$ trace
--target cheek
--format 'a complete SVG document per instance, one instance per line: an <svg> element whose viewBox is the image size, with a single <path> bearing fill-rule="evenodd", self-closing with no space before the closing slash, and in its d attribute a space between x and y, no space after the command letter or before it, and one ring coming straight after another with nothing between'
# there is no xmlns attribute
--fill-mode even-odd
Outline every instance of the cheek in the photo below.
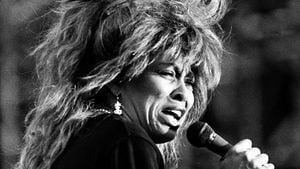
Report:
<svg viewBox="0 0 300 169"><path fill-rule="evenodd" d="M188 103L188 110L190 110L193 105L195 100L193 91L191 90L188 94L187 105Z"/></svg>
<svg viewBox="0 0 300 169"><path fill-rule="evenodd" d="M143 111L144 110L147 117L146 118L148 122L149 123L158 116L158 112L159 112L162 105L166 103L167 98L170 92L170 89L169 84L158 78L154 76L145 76L145 77L138 79L134 82L134 86L135 86L134 90L136 90L139 96L138 97L138 101L142 107Z"/></svg>
<svg viewBox="0 0 300 169"><path fill-rule="evenodd" d="M170 89L169 86L168 88L169 84L157 77L151 76L145 76L145 77L137 79L134 83L134 85L136 89L142 96L143 97L150 97L154 99L157 99L162 98L168 95Z"/></svg>
<svg viewBox="0 0 300 169"><path fill-rule="evenodd" d="M195 101L194 94L192 91L188 93L187 104L187 114L186 112L184 116L181 120L181 124L184 123L184 122L186 119L191 110L191 109L193 106Z"/></svg>

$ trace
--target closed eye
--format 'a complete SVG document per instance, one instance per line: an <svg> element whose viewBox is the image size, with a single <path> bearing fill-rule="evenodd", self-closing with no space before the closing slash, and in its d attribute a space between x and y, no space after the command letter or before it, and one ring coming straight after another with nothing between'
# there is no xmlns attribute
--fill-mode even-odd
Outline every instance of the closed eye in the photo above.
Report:
<svg viewBox="0 0 300 169"><path fill-rule="evenodd" d="M185 77L185 83L187 83L189 85L194 86L195 84L195 80L196 82L194 74L191 72Z"/></svg>
<svg viewBox="0 0 300 169"><path fill-rule="evenodd" d="M158 72L160 75L174 77L176 76L176 73L174 71L168 70L163 70Z"/></svg>
<svg viewBox="0 0 300 169"><path fill-rule="evenodd" d="M190 77L189 77L185 79L185 83L189 85L194 86L195 84L195 79Z"/></svg>

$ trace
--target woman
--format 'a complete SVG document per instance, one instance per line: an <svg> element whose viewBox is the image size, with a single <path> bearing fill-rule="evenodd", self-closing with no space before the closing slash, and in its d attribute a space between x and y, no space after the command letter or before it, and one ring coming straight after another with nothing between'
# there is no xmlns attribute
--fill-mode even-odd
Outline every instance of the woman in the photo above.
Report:
<svg viewBox="0 0 300 169"><path fill-rule="evenodd" d="M223 51L221 41L213 31L212 26L224 15L226 4L221 0L205 1L179 0L63 0L58 4L58 20L53 25L45 39L35 50L33 54L38 60L37 68L42 84L36 108L29 113L26 120L28 125L25 137L25 145L16 168L21 169L53 169L102 168L106 169L133 168L155 169L176 168L178 152L182 133L189 125L200 117L206 106L209 93L218 84L220 77L220 57ZM274 168L273 164L268 164L268 156L260 153L259 149L252 148L250 140L243 140L233 147L221 162L221 168Z"/></svg>

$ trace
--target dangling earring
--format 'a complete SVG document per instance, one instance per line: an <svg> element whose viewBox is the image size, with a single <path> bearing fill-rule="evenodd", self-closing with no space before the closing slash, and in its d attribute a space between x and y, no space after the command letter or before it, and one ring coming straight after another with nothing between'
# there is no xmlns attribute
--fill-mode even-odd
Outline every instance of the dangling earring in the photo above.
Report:
<svg viewBox="0 0 300 169"><path fill-rule="evenodd" d="M117 99L114 105L115 110L114 108L114 114L121 115L122 115L123 111L122 113L121 105L122 106L120 102L119 101L119 96L117 96Z"/></svg>

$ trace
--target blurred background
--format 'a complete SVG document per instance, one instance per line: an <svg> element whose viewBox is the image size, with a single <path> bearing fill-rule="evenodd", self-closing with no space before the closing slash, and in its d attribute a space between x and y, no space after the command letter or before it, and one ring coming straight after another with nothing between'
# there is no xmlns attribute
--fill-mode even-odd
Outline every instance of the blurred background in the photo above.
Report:
<svg viewBox="0 0 300 169"><path fill-rule="evenodd" d="M300 0L232 0L231 9L221 24L226 33L225 39L228 53L223 60L223 74L220 86L218 87L210 104L202 120L209 122L218 133L231 142L235 143L244 138L251 138L254 144L270 155L270 160L275 164L277 169L300 169L300 29ZM37 83L34 67L34 59L27 56L30 51L39 41L42 35L49 26L51 19L55 16L51 9L54 0L0 0L0 146L0 169L8 169L12 167L16 160L22 141L24 130L24 118L26 114L33 106L36 95ZM193 148L186 142L185 154L180 165L180 169L217 169L220 157L202 148Z"/></svg>

